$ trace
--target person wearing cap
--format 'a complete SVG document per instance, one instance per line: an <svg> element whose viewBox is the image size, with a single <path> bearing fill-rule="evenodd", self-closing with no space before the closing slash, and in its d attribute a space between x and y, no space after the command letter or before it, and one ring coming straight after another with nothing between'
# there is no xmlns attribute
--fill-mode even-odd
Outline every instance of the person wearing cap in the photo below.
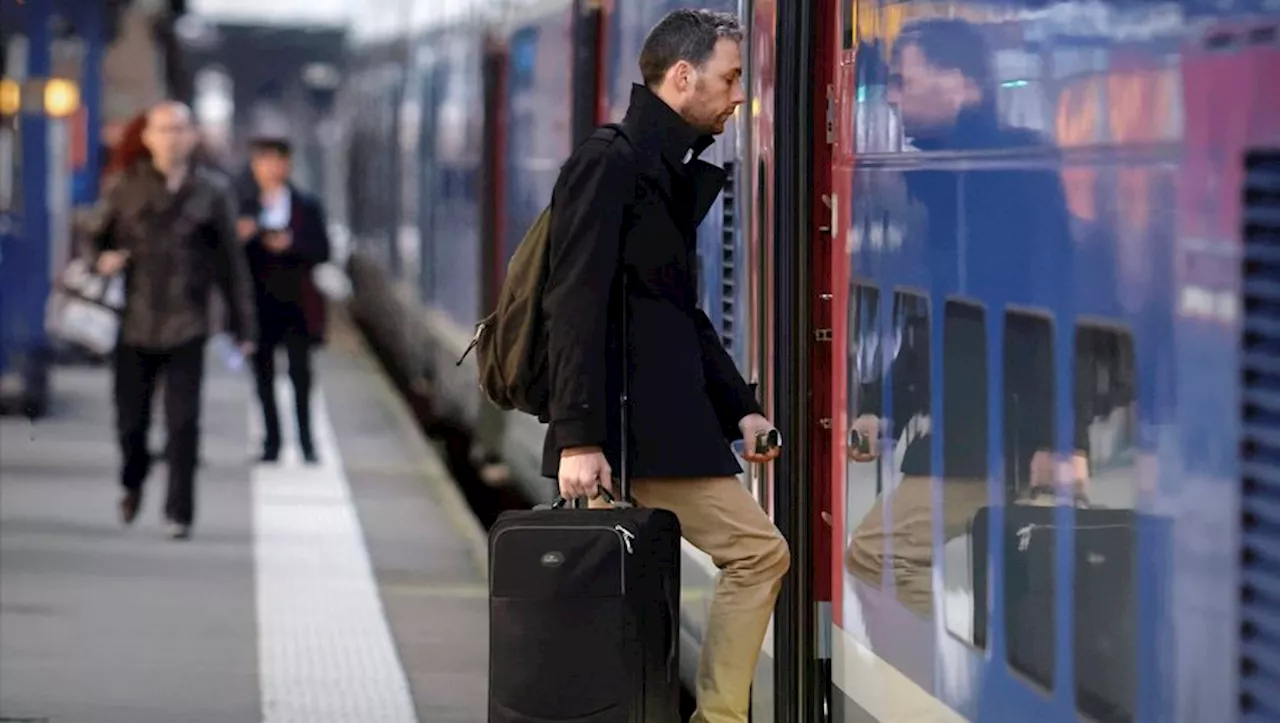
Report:
<svg viewBox="0 0 1280 723"><path fill-rule="evenodd" d="M330 258L330 246L323 209L319 201L290 183L292 168L290 143L282 138L257 138L251 144L250 166L253 183L241 200L240 233L244 241L254 286L260 339L252 361L257 393L262 407L264 434L261 462L277 462L281 449L281 433L275 389L275 363L278 348L285 348L295 400L299 449L306 463L318 462L312 429L310 391L313 376L311 356L314 347L324 340L324 304L312 280L313 269Z"/></svg>

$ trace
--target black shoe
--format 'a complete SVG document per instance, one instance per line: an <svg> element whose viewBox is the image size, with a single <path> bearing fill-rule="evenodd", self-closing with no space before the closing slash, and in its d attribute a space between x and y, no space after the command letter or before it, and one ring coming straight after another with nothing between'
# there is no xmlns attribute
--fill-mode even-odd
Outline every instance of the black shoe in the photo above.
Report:
<svg viewBox="0 0 1280 723"><path fill-rule="evenodd" d="M260 460L262 463L273 463L279 461L279 446L268 445L264 447Z"/></svg>
<svg viewBox="0 0 1280 723"><path fill-rule="evenodd" d="M313 465L318 463L318 458L313 444L308 443L304 443L300 445L303 458L306 464Z"/></svg>
<svg viewBox="0 0 1280 723"><path fill-rule="evenodd" d="M139 511L141 500L141 494L140 490L127 490L124 495L119 504L119 513L122 524L127 526L132 524L135 520Z"/></svg>

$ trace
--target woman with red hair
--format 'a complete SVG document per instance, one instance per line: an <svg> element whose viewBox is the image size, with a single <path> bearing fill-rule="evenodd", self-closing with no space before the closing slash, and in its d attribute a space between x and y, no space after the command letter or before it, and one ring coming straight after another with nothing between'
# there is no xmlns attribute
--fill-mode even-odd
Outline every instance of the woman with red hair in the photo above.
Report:
<svg viewBox="0 0 1280 723"><path fill-rule="evenodd" d="M101 217L101 199L105 198L116 181L128 168L140 161L150 159L150 153L141 139L147 120L145 111L132 118L120 132L117 141L107 157L107 161L101 172L99 192L99 202L95 207L77 212L75 230L77 238L73 253L77 256L83 255L83 245L103 221Z"/></svg>
<svg viewBox="0 0 1280 723"><path fill-rule="evenodd" d="M109 161L104 171L104 183L113 179L140 160L149 159L150 154L143 142L142 135L146 127L147 117L145 112L137 115L125 126L116 145L112 150Z"/></svg>

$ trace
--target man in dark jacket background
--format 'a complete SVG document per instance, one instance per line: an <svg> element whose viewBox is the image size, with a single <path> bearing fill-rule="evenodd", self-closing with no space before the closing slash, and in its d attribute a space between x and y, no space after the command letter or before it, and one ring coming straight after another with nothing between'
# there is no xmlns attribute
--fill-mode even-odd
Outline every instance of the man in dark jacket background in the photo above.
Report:
<svg viewBox="0 0 1280 723"><path fill-rule="evenodd" d="M149 110L142 139L150 155L128 166L106 197L101 227L91 240L95 266L101 275L125 274L126 298L115 362L115 395L119 440L123 456L121 518L126 525L135 520L152 459L147 445L153 396L159 375L165 373L164 397L168 442L169 483L165 513L172 538L187 539L194 516L194 479L198 456L199 424L205 342L209 333L209 298L215 284L227 301L230 328L245 353L253 353L256 331L246 262L234 228L235 200L222 180L191 162L197 138L190 110L179 102L164 102Z"/></svg>
<svg viewBox="0 0 1280 723"><path fill-rule="evenodd" d="M723 169L697 159L745 99L741 83L741 28L732 16L696 9L672 12L649 33L639 58L644 84L635 86L623 125L626 137L596 137L582 145L563 166L552 197L549 279L544 296L551 374L550 424L544 450L543 474L557 478L565 498L596 497L597 485L608 487L620 461L619 397L623 373L629 376L629 461L634 497L643 505L671 510L679 517L686 539L709 555L723 571L711 609L697 680L695 723L746 723L756 663L789 557L788 545L736 476L742 470L728 443L738 437L747 440L747 461L766 462L778 452L754 453L753 439L772 428L705 314L696 306L696 229L726 181ZM621 339L621 317L628 317L628 338Z"/></svg>
<svg viewBox="0 0 1280 723"><path fill-rule="evenodd" d="M312 381L311 348L323 338L323 302L311 278L314 267L329 260L330 247L324 215L319 202L289 182L292 171L290 143L282 138L258 138L251 145L252 195L242 203L242 229L254 285L260 340L253 362L257 392L263 411L265 435L261 461L278 461L281 445L280 423L275 390L275 358L278 347L285 347L293 389L300 451L306 463L318 461L311 426L310 392ZM253 216L245 216L245 210L252 210Z"/></svg>

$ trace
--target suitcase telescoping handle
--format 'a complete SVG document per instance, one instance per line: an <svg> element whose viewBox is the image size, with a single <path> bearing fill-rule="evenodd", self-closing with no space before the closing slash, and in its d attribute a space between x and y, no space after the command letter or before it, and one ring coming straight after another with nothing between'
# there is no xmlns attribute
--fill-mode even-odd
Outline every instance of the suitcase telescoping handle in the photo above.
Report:
<svg viewBox="0 0 1280 723"><path fill-rule="evenodd" d="M630 369L629 364L629 312L627 284L628 276L626 269L625 258L620 258L621 276L621 321L620 325L621 379L621 386L619 402L620 426L620 442L618 484L618 499L628 506L634 504L631 492L630 467L629 423L630 419L629 408Z"/></svg>

